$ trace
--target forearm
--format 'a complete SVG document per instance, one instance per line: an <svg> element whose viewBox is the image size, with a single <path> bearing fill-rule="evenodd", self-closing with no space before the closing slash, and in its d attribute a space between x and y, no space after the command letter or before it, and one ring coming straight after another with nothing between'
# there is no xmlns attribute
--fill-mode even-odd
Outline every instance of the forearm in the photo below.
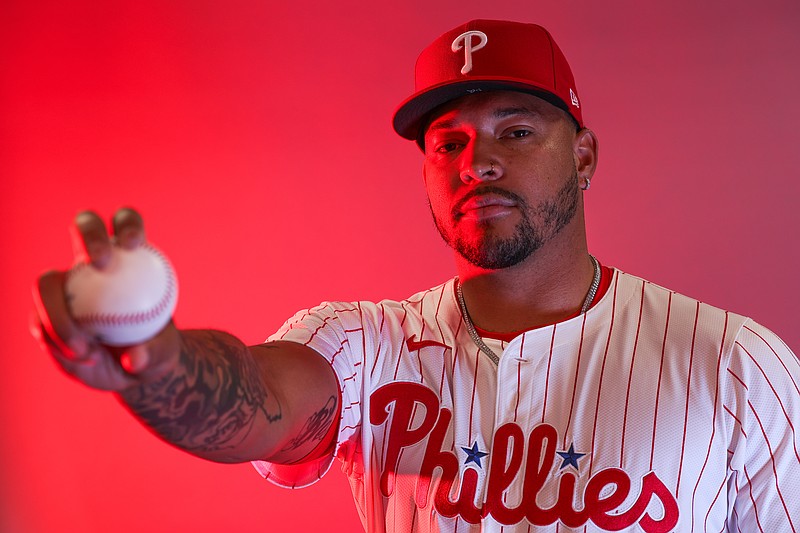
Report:
<svg viewBox="0 0 800 533"><path fill-rule="evenodd" d="M231 335L219 331L193 330L180 332L180 349L177 361L172 369L156 380L124 390L118 394L132 413L164 440L198 456L221 462L238 462L260 458L277 442L282 415L280 403L264 382L261 369L248 347ZM269 434L273 425L276 434Z"/></svg>
<svg viewBox="0 0 800 533"><path fill-rule="evenodd" d="M85 385L100 390L114 391L134 415L165 441L201 457L222 462L239 462L258 459L289 463L302 460L317 447L322 439L338 420L338 382L330 365L318 352L304 345L278 342L249 347L230 335L217 331L179 331L171 322L145 340L130 336L132 345L121 348L101 343L96 334L83 328L72 315L65 285L68 274L62 271L49 271L36 281L35 300L40 323L34 331L42 346L69 375ZM80 213L75 222L77 241L86 256L86 263L101 276L118 247L132 252L145 243L142 217L132 209L122 209L114 216L113 225L115 237L111 238L103 221L95 212ZM141 281L143 287L147 285L146 275Z"/></svg>

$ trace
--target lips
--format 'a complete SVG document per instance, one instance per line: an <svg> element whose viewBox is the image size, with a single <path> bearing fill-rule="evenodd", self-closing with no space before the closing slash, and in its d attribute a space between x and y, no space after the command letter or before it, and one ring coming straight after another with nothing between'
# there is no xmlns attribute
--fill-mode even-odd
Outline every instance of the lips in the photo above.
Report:
<svg viewBox="0 0 800 533"><path fill-rule="evenodd" d="M493 190L491 191L474 191L463 198L457 203L454 209L454 219L460 219L466 217L480 220L502 216L508 214L511 210L519 205L519 201L514 197L513 193L501 190Z"/></svg>
<svg viewBox="0 0 800 533"><path fill-rule="evenodd" d="M511 199L501 197L496 195L491 194L489 195L474 196L462 203L459 210L463 213L473 210L481 209L494 206L514 207L517 204Z"/></svg>

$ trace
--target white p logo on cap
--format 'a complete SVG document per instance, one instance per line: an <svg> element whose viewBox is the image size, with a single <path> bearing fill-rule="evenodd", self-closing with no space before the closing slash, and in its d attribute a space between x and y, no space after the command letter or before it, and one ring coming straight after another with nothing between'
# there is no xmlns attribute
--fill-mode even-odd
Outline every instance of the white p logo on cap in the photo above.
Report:
<svg viewBox="0 0 800 533"><path fill-rule="evenodd" d="M454 52L458 52L463 46L465 57L465 63L461 70L461 74L466 74L471 71L473 66L472 59L472 53L483 48L488 43L488 38L485 33L477 30L473 30L465 32L460 35L452 42L451 49ZM473 37L478 37L478 41L477 44L473 45Z"/></svg>

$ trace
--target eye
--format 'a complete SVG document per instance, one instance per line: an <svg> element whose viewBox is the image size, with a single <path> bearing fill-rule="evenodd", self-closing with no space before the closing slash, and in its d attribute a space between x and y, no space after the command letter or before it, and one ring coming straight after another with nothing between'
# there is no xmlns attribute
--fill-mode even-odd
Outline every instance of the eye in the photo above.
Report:
<svg viewBox="0 0 800 533"><path fill-rule="evenodd" d="M516 129L508 133L507 136L513 138L517 139L526 137L532 134L531 130L525 129Z"/></svg>
<svg viewBox="0 0 800 533"><path fill-rule="evenodd" d="M456 150L461 144L454 142L446 142L436 146L434 151L438 153L448 153Z"/></svg>

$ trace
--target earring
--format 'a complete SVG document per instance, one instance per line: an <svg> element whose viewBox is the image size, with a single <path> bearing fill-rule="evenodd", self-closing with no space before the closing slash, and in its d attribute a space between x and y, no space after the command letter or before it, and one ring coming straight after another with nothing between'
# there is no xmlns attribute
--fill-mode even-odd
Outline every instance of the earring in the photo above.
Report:
<svg viewBox="0 0 800 533"><path fill-rule="evenodd" d="M591 183L591 181L589 177L585 178L585 185L581 186L581 190L585 191L589 190Z"/></svg>

